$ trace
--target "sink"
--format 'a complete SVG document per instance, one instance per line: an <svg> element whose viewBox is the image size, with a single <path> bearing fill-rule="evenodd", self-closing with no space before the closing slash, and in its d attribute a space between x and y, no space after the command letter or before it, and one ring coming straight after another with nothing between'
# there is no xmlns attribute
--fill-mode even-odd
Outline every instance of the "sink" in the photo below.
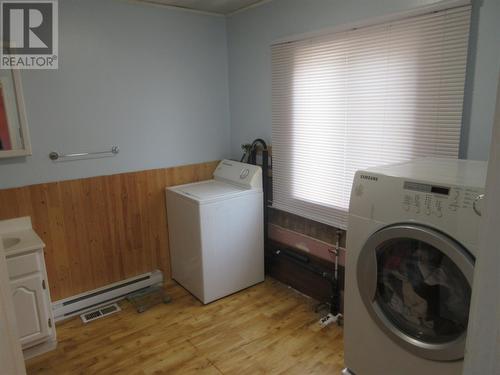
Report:
<svg viewBox="0 0 500 375"><path fill-rule="evenodd" d="M3 246L5 250L6 250L20 243L21 239L20 238L12 237L4 237L6 238L2 238Z"/></svg>

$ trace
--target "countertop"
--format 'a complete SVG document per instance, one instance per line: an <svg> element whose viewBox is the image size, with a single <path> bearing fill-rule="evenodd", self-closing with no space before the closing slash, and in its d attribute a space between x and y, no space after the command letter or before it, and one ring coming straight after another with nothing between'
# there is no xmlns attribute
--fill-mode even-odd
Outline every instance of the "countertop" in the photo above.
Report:
<svg viewBox="0 0 500 375"><path fill-rule="evenodd" d="M10 257L45 247L44 243L34 230L32 229L31 220L29 217L20 218L0 221L0 238L4 239L9 238L19 238L20 242L3 250L7 258ZM3 249L3 244L0 244L0 247Z"/></svg>

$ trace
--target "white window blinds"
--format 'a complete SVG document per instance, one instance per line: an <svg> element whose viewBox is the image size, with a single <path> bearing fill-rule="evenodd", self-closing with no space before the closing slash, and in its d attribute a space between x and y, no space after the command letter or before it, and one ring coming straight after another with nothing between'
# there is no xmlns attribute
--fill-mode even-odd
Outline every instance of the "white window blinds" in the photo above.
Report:
<svg viewBox="0 0 500 375"><path fill-rule="evenodd" d="M341 228L346 228L350 193L353 177L357 170L377 165L403 161L422 156L458 157L461 127L470 16L470 5L456 8L304 40L272 45L273 153L273 207Z"/></svg>

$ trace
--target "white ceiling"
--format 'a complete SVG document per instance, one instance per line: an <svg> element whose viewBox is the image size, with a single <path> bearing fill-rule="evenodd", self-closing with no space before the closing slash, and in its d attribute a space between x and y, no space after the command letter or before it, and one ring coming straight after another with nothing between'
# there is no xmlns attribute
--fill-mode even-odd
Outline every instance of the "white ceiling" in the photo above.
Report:
<svg viewBox="0 0 500 375"><path fill-rule="evenodd" d="M141 0L146 2L178 7L186 9L195 10L225 15L233 13L237 11L257 4L268 0Z"/></svg>

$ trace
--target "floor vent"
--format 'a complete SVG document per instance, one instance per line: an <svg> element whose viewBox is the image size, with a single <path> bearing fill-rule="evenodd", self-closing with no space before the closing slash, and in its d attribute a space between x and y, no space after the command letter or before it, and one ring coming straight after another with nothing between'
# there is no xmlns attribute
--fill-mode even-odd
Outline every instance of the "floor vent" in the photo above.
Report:
<svg viewBox="0 0 500 375"><path fill-rule="evenodd" d="M103 307L80 315L81 319L82 319L83 323L88 323L95 320L99 319L114 313L117 312L121 311L120 307L115 303L114 304L106 306Z"/></svg>

